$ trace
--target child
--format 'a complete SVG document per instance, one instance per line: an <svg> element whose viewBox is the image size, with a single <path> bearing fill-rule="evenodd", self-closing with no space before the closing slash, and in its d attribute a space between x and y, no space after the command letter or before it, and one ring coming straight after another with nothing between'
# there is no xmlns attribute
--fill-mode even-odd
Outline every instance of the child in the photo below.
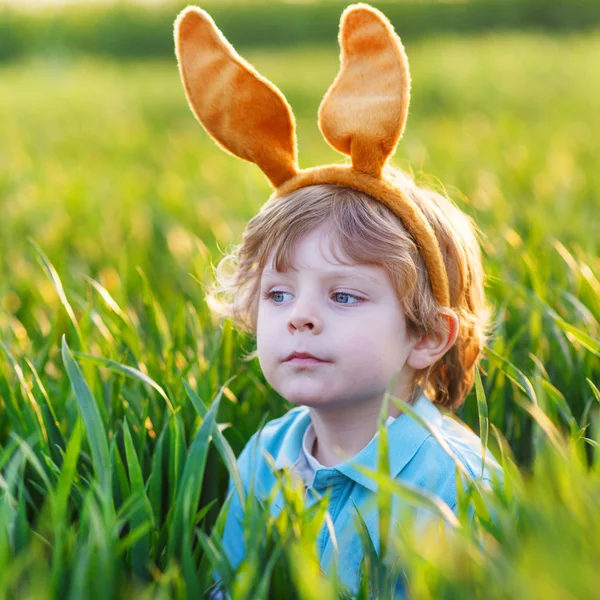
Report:
<svg viewBox="0 0 600 600"><path fill-rule="evenodd" d="M307 500L331 491L329 509L341 555L334 557L334 544L326 525L318 535L318 557L327 572L335 558L341 581L355 593L362 550L352 507L366 508L377 492L377 484L355 466L376 470L379 419L386 390L409 405L445 440L445 444L392 401L387 406L386 420L391 477L435 496L456 511L456 464L444 448L448 447L465 472L487 485L502 471L489 451L481 474L482 446L478 436L445 413L460 406L473 386L475 367L486 336L490 312L484 297L481 255L473 222L445 197L417 186L410 177L386 164L403 132L408 110L410 79L404 48L389 22L379 11L362 3L346 8L340 24L341 70L319 108L319 128L333 148L351 157L352 164L324 166L300 171L297 165L294 117L282 93L238 56L205 12L188 6L176 21L176 45L180 72L190 106L203 126L224 149L259 166L276 189L271 198L248 224L240 246L218 266L216 292L227 292L226 303L209 294L210 306L256 336L258 360L267 382L287 401L299 405L254 434L237 459L246 494L253 483L256 495L266 499L276 482L274 470L287 469L304 483ZM245 556L242 506L230 480L231 501L222 542L234 569ZM376 550L379 546L377 513L368 511L363 515Z"/></svg>

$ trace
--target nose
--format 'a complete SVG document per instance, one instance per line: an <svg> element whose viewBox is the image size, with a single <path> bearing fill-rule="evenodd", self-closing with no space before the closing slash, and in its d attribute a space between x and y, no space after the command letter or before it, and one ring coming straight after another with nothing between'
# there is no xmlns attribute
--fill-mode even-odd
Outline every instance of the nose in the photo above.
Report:
<svg viewBox="0 0 600 600"><path fill-rule="evenodd" d="M322 327L322 320L317 314L315 309L310 307L305 303L302 304L298 302L290 314L288 322L288 328L290 332L308 330L312 331L312 333L317 333L321 331Z"/></svg>

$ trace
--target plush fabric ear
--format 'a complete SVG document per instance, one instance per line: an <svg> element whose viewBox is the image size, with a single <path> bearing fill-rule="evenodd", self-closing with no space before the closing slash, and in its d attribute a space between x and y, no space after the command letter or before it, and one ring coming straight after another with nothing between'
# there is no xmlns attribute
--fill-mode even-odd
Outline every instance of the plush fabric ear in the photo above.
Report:
<svg viewBox="0 0 600 600"><path fill-rule="evenodd" d="M410 77L407 58L401 42L387 18L378 10L366 4L359 3L346 8L341 17L339 37L341 66L338 75L326 94L319 109L319 126L324 137L333 148L344 154L351 156L354 168L380 178L386 161L394 151L404 129L408 111L410 92Z"/></svg>
<svg viewBox="0 0 600 600"><path fill-rule="evenodd" d="M294 116L284 96L270 81L258 74L252 66L238 55L205 11L190 5L180 13L175 22L175 43L179 69L187 99L196 117L207 131L223 149L241 158L257 164L276 188L298 172Z"/></svg>

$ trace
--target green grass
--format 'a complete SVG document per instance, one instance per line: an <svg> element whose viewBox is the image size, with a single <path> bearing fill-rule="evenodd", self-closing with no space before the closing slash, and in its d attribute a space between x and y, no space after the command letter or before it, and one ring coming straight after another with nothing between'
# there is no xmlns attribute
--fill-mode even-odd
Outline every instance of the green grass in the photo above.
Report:
<svg viewBox="0 0 600 600"><path fill-rule="evenodd" d="M0 203L0 573L0 598L83 597L200 597L219 561L218 537L226 484L236 456L264 419L277 417L291 407L266 385L257 364L241 361L254 343L208 313L203 294L221 250L238 241L245 225L271 191L259 168L222 153L206 135L187 108L174 60L120 64L88 59L36 60L3 67L0 76ZM442 187L478 222L483 232L489 296L498 313L478 395L475 389L458 415L477 431L488 429L490 449L504 460L508 486L488 493L466 495L458 533L449 532L452 553L436 542L421 546L408 534L391 541L402 557L415 598L533 598L588 598L597 581L600 413L600 281L598 140L600 135L599 33L557 38L527 35L435 39L407 44L413 79L411 114L393 163L414 171L419 181ZM304 512L301 495L290 488L283 520L270 524L236 578L228 579L234 598L265 597L251 586L269 587L276 597L336 597L335 584L314 581L310 547L316 515ZM297 114L300 167L343 160L321 139L316 122L317 105L338 71L336 46L246 55L257 68L281 88ZM371 583L385 579L387 570L372 555L368 560ZM266 514L249 502L248 527L259 527ZM302 527L292 532L284 524L295 515ZM477 510L474 521L467 519L469 503Z"/></svg>

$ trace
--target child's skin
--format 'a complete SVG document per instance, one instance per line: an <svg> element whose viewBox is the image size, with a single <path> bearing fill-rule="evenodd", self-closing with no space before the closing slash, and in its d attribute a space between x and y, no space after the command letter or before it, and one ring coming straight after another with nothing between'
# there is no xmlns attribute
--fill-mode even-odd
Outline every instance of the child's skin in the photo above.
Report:
<svg viewBox="0 0 600 600"><path fill-rule="evenodd" d="M369 265L342 265L335 257L350 262L335 245L325 225L307 234L298 244L293 259L294 270L287 273L274 273L271 256L262 275L257 325L257 348L260 365L267 381L280 395L293 404L308 406L317 438L312 453L323 466L332 467L353 457L369 443L376 431L385 391L394 376L398 375L392 394L406 401L410 398L410 383L415 370L428 367L445 354L455 342L458 332L458 317L448 308L446 313L447 331L446 335L414 337L408 335L405 316L386 270L382 267ZM308 364L285 362L286 357L294 351L309 353L328 362ZM387 416L397 417L402 411L391 401ZM361 277L356 279L331 276L332 270Z"/></svg>

